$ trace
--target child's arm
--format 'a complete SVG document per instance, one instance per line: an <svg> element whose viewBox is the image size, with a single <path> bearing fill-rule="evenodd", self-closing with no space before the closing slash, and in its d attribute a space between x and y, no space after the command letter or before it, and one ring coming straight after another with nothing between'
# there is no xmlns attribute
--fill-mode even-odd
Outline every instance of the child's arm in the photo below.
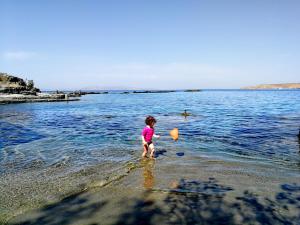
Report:
<svg viewBox="0 0 300 225"><path fill-rule="evenodd" d="M153 137L158 138L160 138L160 135L158 135L154 134Z"/></svg>

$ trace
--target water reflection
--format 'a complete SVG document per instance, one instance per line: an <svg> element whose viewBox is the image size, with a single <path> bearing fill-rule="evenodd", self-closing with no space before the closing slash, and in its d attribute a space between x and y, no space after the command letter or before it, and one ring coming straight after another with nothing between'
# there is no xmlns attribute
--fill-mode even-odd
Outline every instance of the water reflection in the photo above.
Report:
<svg viewBox="0 0 300 225"><path fill-rule="evenodd" d="M150 159L146 158L147 159L142 159L141 164L143 168L143 185L145 189L152 189L155 183L155 179L153 171L155 165L155 161L154 159Z"/></svg>

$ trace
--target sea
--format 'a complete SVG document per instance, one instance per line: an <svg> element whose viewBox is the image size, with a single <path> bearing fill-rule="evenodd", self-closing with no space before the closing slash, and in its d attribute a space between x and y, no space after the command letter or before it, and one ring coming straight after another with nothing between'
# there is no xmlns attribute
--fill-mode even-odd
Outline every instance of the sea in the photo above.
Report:
<svg viewBox="0 0 300 225"><path fill-rule="evenodd" d="M98 180L104 185L121 176L137 165L142 153L141 132L145 125L145 119L149 114L156 118L155 132L160 135L160 139L154 139L156 154L156 164L167 165L173 164L172 174L178 168L192 168L195 174L202 172L201 165L212 168L215 174L221 174L225 181L244 170L251 174L250 181L260 177L280 183L290 181L295 184L300 177L300 141L298 137L300 125L300 90L203 90L199 92L189 92L179 91L167 93L123 93L119 91L111 91L107 94L96 94L82 96L80 101L62 102L9 104L0 106L0 215L5 218L68 195L91 186ZM179 139L175 142L168 133L174 128L179 128ZM190 116L182 116L185 109ZM230 173L223 172L228 169L231 164ZM179 178L185 175L177 172Z"/></svg>

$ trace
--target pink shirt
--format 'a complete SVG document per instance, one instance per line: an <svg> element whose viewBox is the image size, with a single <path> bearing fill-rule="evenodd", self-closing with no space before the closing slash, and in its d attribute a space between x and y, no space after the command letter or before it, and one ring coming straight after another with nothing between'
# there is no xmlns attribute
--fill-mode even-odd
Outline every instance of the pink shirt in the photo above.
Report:
<svg viewBox="0 0 300 225"><path fill-rule="evenodd" d="M142 133L142 137L143 136L146 142L148 142L152 141L152 138L154 134L154 129L148 126L147 126L143 129Z"/></svg>

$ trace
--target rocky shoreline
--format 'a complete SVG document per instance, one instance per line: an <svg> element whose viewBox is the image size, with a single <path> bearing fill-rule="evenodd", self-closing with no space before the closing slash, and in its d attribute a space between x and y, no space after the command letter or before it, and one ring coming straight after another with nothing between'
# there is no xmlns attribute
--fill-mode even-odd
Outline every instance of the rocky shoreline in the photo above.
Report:
<svg viewBox="0 0 300 225"><path fill-rule="evenodd" d="M41 93L40 89L35 87L33 80L24 80L18 77L10 75L6 73L0 73L0 104L18 103L33 102L46 102L69 101L76 101L81 99L75 97L81 97L81 93L65 93L61 92L51 93ZM87 93L82 93L85 94Z"/></svg>
<svg viewBox="0 0 300 225"><path fill-rule="evenodd" d="M66 94L54 94L40 93L36 95L11 94L0 94L0 104L20 103L35 102L49 102L68 101L77 101L81 99L77 98L71 98Z"/></svg>
<svg viewBox="0 0 300 225"><path fill-rule="evenodd" d="M133 90L129 91L129 90L121 92L97 91L61 91L56 90L52 92L41 92L40 89L35 87L33 80L24 80L21 78L5 73L0 73L0 104L18 103L35 102L46 102L69 101L78 101L82 95L93 94L127 94L164 93L181 92L179 91L188 92L200 92L200 89L174 90Z"/></svg>

